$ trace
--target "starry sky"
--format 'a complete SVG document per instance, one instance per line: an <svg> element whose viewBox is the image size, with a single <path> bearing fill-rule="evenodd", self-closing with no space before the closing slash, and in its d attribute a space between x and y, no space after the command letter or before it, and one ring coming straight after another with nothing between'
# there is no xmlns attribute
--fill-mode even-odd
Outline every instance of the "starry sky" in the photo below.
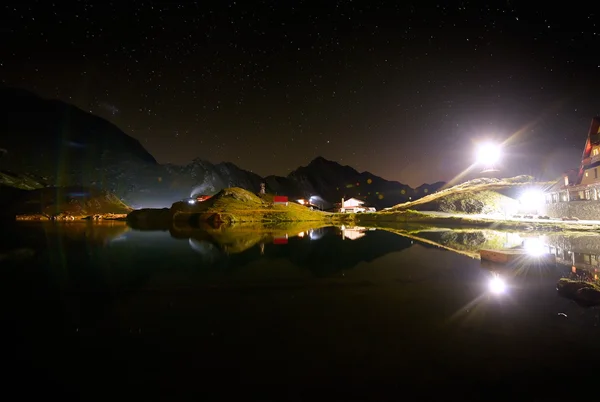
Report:
<svg viewBox="0 0 600 402"><path fill-rule="evenodd" d="M451 179L473 163L475 143L484 140L504 142L503 174L529 174L548 179L578 165L591 119L600 112L600 16L574 2L476 1L379 1L375 0L263 1L17 1L9 0L0 10L0 78L5 85L27 89L45 97L56 98L106 118L137 139L162 163L186 164L196 157L214 162L229 161L261 175L284 175L319 155L383 177L412 185Z"/></svg>

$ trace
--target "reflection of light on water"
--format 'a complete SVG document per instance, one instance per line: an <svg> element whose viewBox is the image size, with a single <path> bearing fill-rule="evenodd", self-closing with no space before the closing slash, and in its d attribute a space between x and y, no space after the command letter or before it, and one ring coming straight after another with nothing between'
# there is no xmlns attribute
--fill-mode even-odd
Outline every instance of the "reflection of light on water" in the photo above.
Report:
<svg viewBox="0 0 600 402"><path fill-rule="evenodd" d="M218 253L217 248L212 244L208 242L204 241L199 241L190 237L188 240L191 249L200 254L205 256L209 256Z"/></svg>
<svg viewBox="0 0 600 402"><path fill-rule="evenodd" d="M321 231L310 230L309 232L309 236L311 240L317 240L321 238L323 234L321 233L319 232Z"/></svg>
<svg viewBox="0 0 600 402"><path fill-rule="evenodd" d="M129 238L125 235L121 235L121 236L116 237L110 240L111 243L116 242L125 241Z"/></svg>
<svg viewBox="0 0 600 402"><path fill-rule="evenodd" d="M528 238L524 240L523 246L527 253L532 256L540 256L545 253L545 250L544 245L539 238Z"/></svg>
<svg viewBox="0 0 600 402"><path fill-rule="evenodd" d="M501 294L505 292L506 290L506 284L503 279L496 275L495 276L491 278L488 285L491 292L497 294Z"/></svg>

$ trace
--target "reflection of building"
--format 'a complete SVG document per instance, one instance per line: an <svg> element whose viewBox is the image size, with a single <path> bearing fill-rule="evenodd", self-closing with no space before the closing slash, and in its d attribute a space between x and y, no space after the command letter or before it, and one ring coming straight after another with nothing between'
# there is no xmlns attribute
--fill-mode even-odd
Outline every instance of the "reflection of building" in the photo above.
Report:
<svg viewBox="0 0 600 402"><path fill-rule="evenodd" d="M553 246L547 246L550 253L556 256L556 259L559 264L571 266L571 276L575 279L591 281L596 281L599 279L600 263L600 256L594 253L576 252Z"/></svg>
<svg viewBox="0 0 600 402"><path fill-rule="evenodd" d="M281 236L275 236L273 239L273 244L287 244L288 242L288 234Z"/></svg>
<svg viewBox="0 0 600 402"><path fill-rule="evenodd" d="M600 200L600 117L595 117L592 121L583 152L580 166L577 171L572 171L563 175L562 180L546 192L546 204L583 200Z"/></svg>
<svg viewBox="0 0 600 402"><path fill-rule="evenodd" d="M344 239L355 240L364 236L365 236L365 234L366 228L362 227L347 227L343 225L341 227L341 235L342 239Z"/></svg>

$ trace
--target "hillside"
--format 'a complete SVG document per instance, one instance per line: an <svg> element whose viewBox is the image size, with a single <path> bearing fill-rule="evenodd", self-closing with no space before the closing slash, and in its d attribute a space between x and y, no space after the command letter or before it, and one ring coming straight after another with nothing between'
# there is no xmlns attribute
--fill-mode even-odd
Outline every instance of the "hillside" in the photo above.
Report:
<svg viewBox="0 0 600 402"><path fill-rule="evenodd" d="M502 213L507 205L515 204L520 193L527 188L545 188L553 183L535 182L532 176L518 176L513 178L497 179L475 179L425 196L415 201L403 203L390 208L389 211L413 210L420 211L436 211L452 213L484 214L493 213Z"/></svg>
<svg viewBox="0 0 600 402"><path fill-rule="evenodd" d="M225 188L238 187L257 192L262 181L266 183L268 192L288 196L293 199L320 196L325 206L331 206L342 198L357 197L365 199L367 203L380 209L423 196L442 187L444 183L425 184L415 189L399 182L386 180L369 172L359 172L352 168L318 156L306 166L298 168L285 177L275 176L262 177L228 162L215 164L201 159L196 159L183 166L169 164L161 165L139 142L108 121L63 102L41 98L30 92L0 86L0 141L0 183L23 189L30 189L48 186L58 187L71 186L94 187L112 193L135 208L163 207L195 194L215 194Z"/></svg>

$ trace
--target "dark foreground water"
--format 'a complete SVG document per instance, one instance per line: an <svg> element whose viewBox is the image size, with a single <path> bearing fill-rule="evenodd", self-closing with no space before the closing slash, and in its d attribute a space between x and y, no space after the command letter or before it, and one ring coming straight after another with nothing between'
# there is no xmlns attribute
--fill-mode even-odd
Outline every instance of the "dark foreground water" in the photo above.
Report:
<svg viewBox="0 0 600 402"><path fill-rule="evenodd" d="M457 398L532 400L597 400L599 393L596 383L600 361L600 320L597 308L584 308L557 295L555 285L559 277L582 273L593 279L597 263L594 246L600 244L595 237L574 241L558 236L532 239L558 254L565 265L550 268L524 267L517 272L486 266L468 255L484 246L523 244L521 234L478 231L413 232L413 239L381 230L377 231L330 228L290 233L248 230L235 233L216 231L139 232L120 223L95 225L77 223L64 225L19 225L3 232L1 262L3 377L5 401L37 395L45 398L108 399L208 400L259 397L278 400L311 400L325 396L330 400L453 400Z"/></svg>

